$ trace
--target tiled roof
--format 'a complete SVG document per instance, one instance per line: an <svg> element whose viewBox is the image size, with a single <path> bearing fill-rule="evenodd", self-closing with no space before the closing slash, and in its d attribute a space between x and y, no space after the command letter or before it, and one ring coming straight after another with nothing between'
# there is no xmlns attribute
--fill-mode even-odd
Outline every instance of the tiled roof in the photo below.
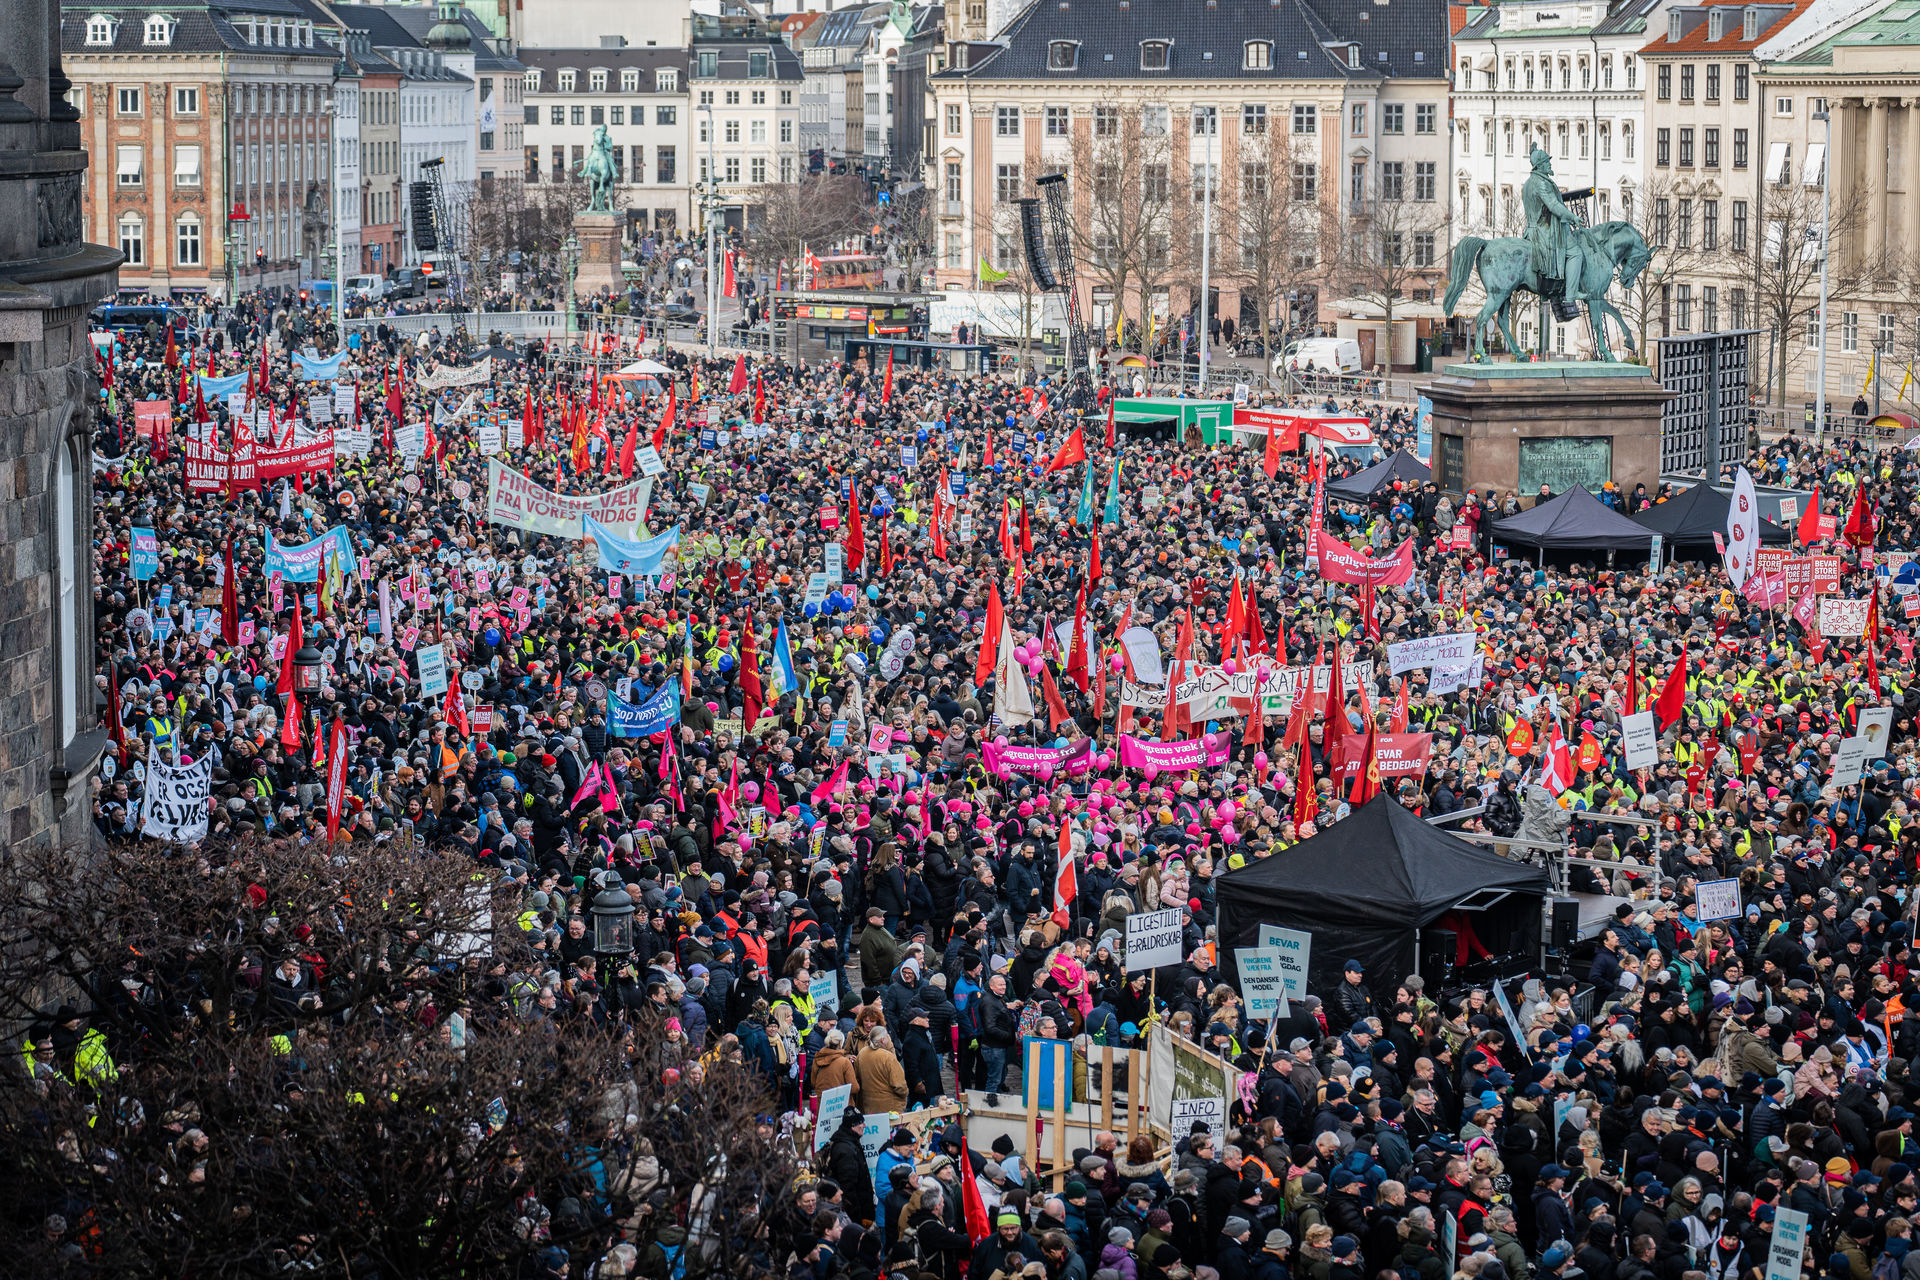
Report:
<svg viewBox="0 0 1920 1280"><path fill-rule="evenodd" d="M1790 3L1776 3L1754 6L1704 0L1700 5L1668 10L1669 18L1676 12L1682 14L1686 29L1678 40L1670 40L1668 31L1664 30L1641 50L1642 56L1660 56L1686 53L1731 54L1752 51L1812 6L1815 0L1794 0ZM1745 37L1744 13L1750 7L1757 7L1761 14L1756 32L1751 39ZM1716 8L1723 14L1721 37L1717 40L1709 39L1712 32L1709 15Z"/></svg>
<svg viewBox="0 0 1920 1280"><path fill-rule="evenodd" d="M204 4L169 0L139 5L128 0L110 0L83 5L68 3L60 16L62 54L97 55L104 53L177 53L228 52L269 56L337 60L340 52L317 34L312 48L251 44L229 18L228 11ZM250 0L230 7L235 15L269 18L300 18L310 16L292 0ZM147 45L145 37L146 16L163 12L175 21L171 38L166 46ZM107 46L87 43L88 18L98 12L117 19L113 42Z"/></svg>
<svg viewBox="0 0 1920 1280"><path fill-rule="evenodd" d="M1449 33L1445 0L1036 0L1000 33L1005 46L948 75L986 80L1224 80L1373 79L1381 77L1446 77ZM1165 71L1141 69L1141 45L1156 40L1170 43ZM1069 71L1049 66L1049 45L1064 41L1078 46L1075 64ZM1246 45L1257 40L1271 43L1270 66L1261 69L1246 68ZM1349 66L1348 43L1359 45L1359 65Z"/></svg>

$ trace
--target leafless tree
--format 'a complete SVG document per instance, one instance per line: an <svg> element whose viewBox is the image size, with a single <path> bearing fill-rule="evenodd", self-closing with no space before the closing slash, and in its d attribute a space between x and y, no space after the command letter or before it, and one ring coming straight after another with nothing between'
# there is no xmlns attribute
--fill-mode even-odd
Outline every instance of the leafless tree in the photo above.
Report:
<svg viewBox="0 0 1920 1280"><path fill-rule="evenodd" d="M813 174L796 183L766 185L753 190L750 199L756 210L749 220L745 248L756 265L770 274L781 260L793 269L808 250L825 257L844 242L867 233L875 221L870 188L863 179L850 175Z"/></svg>
<svg viewBox="0 0 1920 1280"><path fill-rule="evenodd" d="M1757 264L1753 270L1755 326L1769 331L1770 382L1776 403L1786 405L1789 354L1818 314L1824 196L1819 182L1807 183L1800 174L1787 172L1783 182L1763 181ZM1884 272L1885 262L1870 262L1844 249L1864 223L1865 199L1857 192L1834 197L1825 224L1831 228L1826 241L1842 249L1831 254L1828 266L1829 305L1855 294L1867 280Z"/></svg>
<svg viewBox="0 0 1920 1280"><path fill-rule="evenodd" d="M1243 290L1259 301L1262 346L1271 353L1275 342L1271 324L1277 304L1313 276L1319 263L1323 213L1318 184L1315 154L1304 139L1285 135L1259 156L1244 158L1232 208L1232 223L1237 236L1237 264Z"/></svg>
<svg viewBox="0 0 1920 1280"><path fill-rule="evenodd" d="M1074 134L1070 155L1075 181L1086 185L1085 217L1073 219L1073 246L1077 262L1091 286L1110 295L1117 315L1124 315L1130 290L1137 290L1142 321L1138 329L1143 342L1151 303L1150 280L1161 273L1172 231L1171 171L1172 149L1168 129L1149 123L1139 100L1096 107L1089 129Z"/></svg>
<svg viewBox="0 0 1920 1280"><path fill-rule="evenodd" d="M1631 328L1641 363L1652 360L1650 339L1664 335L1673 284L1678 280L1725 271L1738 277L1746 261L1728 251L1728 227L1721 223L1710 246L1704 212L1708 196L1689 184L1683 187L1667 175L1655 175L1634 192L1631 204L1621 210L1622 218L1637 230L1654 255L1648 267L1639 274L1632 288L1615 292L1616 306Z"/></svg>
<svg viewBox="0 0 1920 1280"><path fill-rule="evenodd" d="M1414 288L1431 290L1445 271L1444 248L1447 243L1448 216L1445 202L1407 199L1408 191L1375 189L1373 196L1349 212L1351 223L1340 236L1340 250L1329 265L1336 287L1347 296L1373 304L1383 312L1386 350L1375 354L1382 369L1391 369L1393 320L1397 304L1409 300Z"/></svg>

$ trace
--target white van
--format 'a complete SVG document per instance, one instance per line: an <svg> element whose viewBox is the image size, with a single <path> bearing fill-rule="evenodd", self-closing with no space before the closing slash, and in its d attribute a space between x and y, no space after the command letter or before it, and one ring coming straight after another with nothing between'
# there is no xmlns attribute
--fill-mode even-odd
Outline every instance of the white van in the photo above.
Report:
<svg viewBox="0 0 1920 1280"><path fill-rule="evenodd" d="M1310 363L1315 372L1359 373L1362 369L1361 353L1357 339L1319 337L1305 339L1289 344L1272 362L1272 373L1305 370Z"/></svg>
<svg viewBox="0 0 1920 1280"><path fill-rule="evenodd" d="M348 278L345 282L345 295L350 298L377 301L386 295L386 287L384 279L381 275L356 275Z"/></svg>

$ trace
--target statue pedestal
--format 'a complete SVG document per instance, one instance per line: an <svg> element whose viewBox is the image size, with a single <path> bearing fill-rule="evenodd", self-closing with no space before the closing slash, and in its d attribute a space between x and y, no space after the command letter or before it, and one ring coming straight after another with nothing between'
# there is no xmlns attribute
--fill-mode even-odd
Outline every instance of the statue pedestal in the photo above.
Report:
<svg viewBox="0 0 1920 1280"><path fill-rule="evenodd" d="M1525 500L1545 482L1558 494L1578 483L1595 488L1608 479L1629 493L1639 482L1654 488L1659 480L1662 408L1671 395L1644 366L1593 362L1448 364L1419 392L1432 402L1432 476L1443 492L1494 491L1499 498L1511 490Z"/></svg>
<svg viewBox="0 0 1920 1280"><path fill-rule="evenodd" d="M589 298L605 291L618 293L625 285L621 264L621 234L624 218L621 214L580 212L573 216L573 230L581 248L574 285L577 298Z"/></svg>

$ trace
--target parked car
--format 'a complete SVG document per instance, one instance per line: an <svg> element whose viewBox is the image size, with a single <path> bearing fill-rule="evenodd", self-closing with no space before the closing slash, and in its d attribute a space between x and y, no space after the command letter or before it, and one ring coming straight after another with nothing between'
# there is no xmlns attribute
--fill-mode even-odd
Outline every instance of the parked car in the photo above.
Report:
<svg viewBox="0 0 1920 1280"><path fill-rule="evenodd" d="M350 276L344 284L345 296L350 299L373 301L379 301L387 295L388 289L387 283L382 276L375 274Z"/></svg>
<svg viewBox="0 0 1920 1280"><path fill-rule="evenodd" d="M1321 373L1359 373L1362 369L1361 351L1357 340L1350 338L1320 338L1303 339L1288 345L1273 361L1272 371L1276 374L1291 370L1300 371L1311 365L1314 371Z"/></svg>
<svg viewBox="0 0 1920 1280"><path fill-rule="evenodd" d="M680 303L667 303L654 308L651 314L653 318L663 322L675 324L698 324L701 319L701 313L697 307Z"/></svg>
<svg viewBox="0 0 1920 1280"><path fill-rule="evenodd" d="M424 296L428 286L426 274L415 268L397 268L387 280L388 296L396 298L418 298Z"/></svg>

